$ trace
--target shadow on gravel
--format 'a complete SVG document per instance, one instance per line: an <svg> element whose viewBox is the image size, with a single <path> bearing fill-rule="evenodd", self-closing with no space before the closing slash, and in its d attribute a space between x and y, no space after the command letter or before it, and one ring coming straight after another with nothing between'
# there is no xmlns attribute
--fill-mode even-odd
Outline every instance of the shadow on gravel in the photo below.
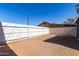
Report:
<svg viewBox="0 0 79 59"><path fill-rule="evenodd" d="M44 40L44 42L53 43L57 44L68 47L74 49L79 50L79 43L75 37L67 36L55 36L57 37L53 37L46 40Z"/></svg>

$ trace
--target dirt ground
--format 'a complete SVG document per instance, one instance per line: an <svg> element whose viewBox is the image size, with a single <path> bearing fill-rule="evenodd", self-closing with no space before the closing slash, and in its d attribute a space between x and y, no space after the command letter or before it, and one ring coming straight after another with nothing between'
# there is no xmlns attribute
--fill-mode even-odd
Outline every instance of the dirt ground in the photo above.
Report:
<svg viewBox="0 0 79 59"><path fill-rule="evenodd" d="M11 55L26 56L79 56L79 42L75 39L77 38L67 36L63 37L65 36L56 36L51 34L49 35L45 35L37 37L30 39L29 40L25 39L18 41L10 43L5 45L5 44L0 46L0 56L1 54L4 55Z"/></svg>

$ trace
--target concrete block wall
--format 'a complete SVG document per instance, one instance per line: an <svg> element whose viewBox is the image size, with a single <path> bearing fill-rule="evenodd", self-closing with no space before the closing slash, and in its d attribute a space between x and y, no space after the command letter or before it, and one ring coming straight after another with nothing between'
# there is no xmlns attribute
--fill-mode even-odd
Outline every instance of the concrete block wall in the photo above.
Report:
<svg viewBox="0 0 79 59"><path fill-rule="evenodd" d="M0 25L0 42L5 41L9 41L16 40L20 38L28 38L29 37L30 38L42 35L47 34L49 34L49 28L45 27L32 26L28 25L30 26L26 25L18 24L3 22L1 22Z"/></svg>
<svg viewBox="0 0 79 59"><path fill-rule="evenodd" d="M72 36L76 37L76 33L77 27L73 26L75 27L72 26L70 27L62 27L54 28L50 28L49 31L50 33L58 36Z"/></svg>

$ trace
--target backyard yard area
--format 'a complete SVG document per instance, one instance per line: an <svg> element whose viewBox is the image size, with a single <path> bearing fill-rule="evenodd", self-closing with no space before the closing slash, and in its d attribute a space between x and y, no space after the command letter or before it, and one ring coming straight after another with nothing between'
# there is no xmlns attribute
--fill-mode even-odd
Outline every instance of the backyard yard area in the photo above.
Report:
<svg viewBox="0 0 79 59"><path fill-rule="evenodd" d="M43 35L38 37L32 38L28 40L25 39L10 43L6 44L4 44L0 45L0 55L19 55L23 56L21 55L26 56L61 56L66 55L66 56L70 55L68 56L72 55L70 56L74 55L78 56L77 55L79 56L79 43L76 39L76 38L68 36L58 36L51 34L47 34L49 35Z"/></svg>

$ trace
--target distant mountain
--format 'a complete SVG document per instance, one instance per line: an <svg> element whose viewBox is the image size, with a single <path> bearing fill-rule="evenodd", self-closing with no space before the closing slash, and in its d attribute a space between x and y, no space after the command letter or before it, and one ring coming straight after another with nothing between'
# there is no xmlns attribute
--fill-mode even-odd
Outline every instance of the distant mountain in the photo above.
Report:
<svg viewBox="0 0 79 59"><path fill-rule="evenodd" d="M47 26L52 25L50 23L46 22L42 22L42 23L37 26L49 27Z"/></svg>
<svg viewBox="0 0 79 59"><path fill-rule="evenodd" d="M43 22L37 26L47 27L51 27L49 28L56 27L67 27L72 26L76 26L76 24L56 24L52 23L54 24L47 22L43 21L45 22Z"/></svg>

